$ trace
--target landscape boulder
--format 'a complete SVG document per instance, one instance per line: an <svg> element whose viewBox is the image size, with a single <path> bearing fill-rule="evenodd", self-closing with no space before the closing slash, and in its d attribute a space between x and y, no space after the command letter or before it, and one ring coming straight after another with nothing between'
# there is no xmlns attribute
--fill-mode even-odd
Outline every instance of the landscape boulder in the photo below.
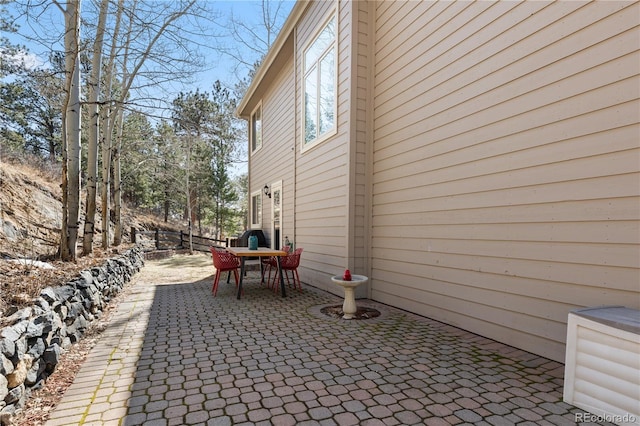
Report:
<svg viewBox="0 0 640 426"><path fill-rule="evenodd" d="M79 340L95 318L100 318L105 307L143 265L144 259L142 249L136 246L114 259L109 259L101 266L82 271L78 277L59 287L48 287L42 290L31 306L17 311L10 316L4 319L5 327L0 329L0 426L10 426L12 417L21 410L31 391L42 386L47 377L53 373L64 350Z"/></svg>

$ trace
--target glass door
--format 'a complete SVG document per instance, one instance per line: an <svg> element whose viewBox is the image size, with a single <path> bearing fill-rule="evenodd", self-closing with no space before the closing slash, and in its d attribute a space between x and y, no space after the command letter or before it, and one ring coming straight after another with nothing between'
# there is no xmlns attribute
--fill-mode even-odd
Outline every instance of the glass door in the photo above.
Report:
<svg viewBox="0 0 640 426"><path fill-rule="evenodd" d="M271 248L278 250L281 248L281 220L282 192L282 181L271 184L272 199L271 197L272 207L272 229L271 236L272 234Z"/></svg>

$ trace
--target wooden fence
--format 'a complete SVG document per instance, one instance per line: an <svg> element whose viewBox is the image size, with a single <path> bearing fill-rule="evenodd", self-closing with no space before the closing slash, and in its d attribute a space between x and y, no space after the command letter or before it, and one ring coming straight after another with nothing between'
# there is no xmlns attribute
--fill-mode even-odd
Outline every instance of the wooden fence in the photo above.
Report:
<svg viewBox="0 0 640 426"><path fill-rule="evenodd" d="M153 231L141 231L131 228L131 239L132 243L138 243L142 246L144 251L165 250L182 250L189 249L189 234L181 231L166 231L157 229ZM210 238L197 235L192 235L192 242L193 250L199 251L208 252L211 246L223 246L228 247L232 245L235 239L227 238L223 240Z"/></svg>

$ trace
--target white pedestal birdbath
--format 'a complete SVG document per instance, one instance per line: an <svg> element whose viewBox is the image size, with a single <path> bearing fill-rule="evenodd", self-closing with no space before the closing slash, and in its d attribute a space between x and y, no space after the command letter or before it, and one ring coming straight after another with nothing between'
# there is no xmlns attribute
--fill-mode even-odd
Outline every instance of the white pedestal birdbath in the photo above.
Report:
<svg viewBox="0 0 640 426"><path fill-rule="evenodd" d="M349 281L345 281L342 276L334 276L331 278L333 282L343 287L345 293L343 307L343 319L352 319L357 311L355 300L355 288L359 285L368 282L368 277L361 275L352 275L352 279Z"/></svg>

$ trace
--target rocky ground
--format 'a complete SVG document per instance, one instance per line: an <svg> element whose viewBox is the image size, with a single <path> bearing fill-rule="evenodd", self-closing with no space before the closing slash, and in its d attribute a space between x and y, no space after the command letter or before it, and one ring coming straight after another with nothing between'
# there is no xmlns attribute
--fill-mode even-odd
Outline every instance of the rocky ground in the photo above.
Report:
<svg viewBox="0 0 640 426"><path fill-rule="evenodd" d="M79 342L71 346L69 350L62 355L61 360L55 371L47 380L43 388L33 392L22 412L13 418L13 426L41 426L45 424L51 413L73 381L83 362L91 350L99 340L119 302L127 297L139 276L134 276L133 280L127 284L117 297L111 302L101 318L92 324L89 330ZM151 261L146 263L144 269L144 279L157 283L174 282L178 278L191 281L197 281L209 275L212 271L202 265L211 265L211 260L209 255L202 253L196 253L192 255L182 255L158 261Z"/></svg>
<svg viewBox="0 0 640 426"><path fill-rule="evenodd" d="M101 250L97 250L92 255L78 258L76 262L64 262L57 260L49 260L45 262L33 262L29 261L19 262L14 259L8 258L0 259L0 328L4 325L3 319L17 310L31 304L32 299L38 296L44 287L59 285L71 280L78 275L80 271L88 269L105 261L110 255Z"/></svg>
<svg viewBox="0 0 640 426"><path fill-rule="evenodd" d="M61 222L61 192L59 182L60 170L55 167L18 157L10 157L0 151L0 329L3 325L3 318L23 307L30 305L32 300L44 287L60 285L72 279L81 271L103 263L107 259L127 249L131 245L125 245L105 251L96 247L93 253L87 256L78 255L76 262L63 262L56 260ZM91 329L80 342L72 346L63 356L54 374L49 377L44 387L34 393L21 414L15 420L15 425L34 426L44 424L50 412L72 381L89 351L98 339L109 317L109 312L92 325ZM153 216L137 212L125 211L125 229L135 226L142 230L158 227L165 229L179 229L179 224L165 224ZM98 216L97 233L94 248L101 241L101 224ZM126 289L110 306L110 311L126 293Z"/></svg>
<svg viewBox="0 0 640 426"><path fill-rule="evenodd" d="M12 419L12 426L41 426L45 424L51 413L73 381L90 351L97 342L108 324L111 314L118 305L119 301L126 297L132 283L128 283L124 289L109 305L101 318L93 323L80 341L73 345L62 355L54 373L47 379L43 387L33 392L21 412Z"/></svg>
<svg viewBox="0 0 640 426"><path fill-rule="evenodd" d="M59 176L60 171L53 166L27 162L22 158L11 158L0 153L0 326L3 317L28 304L44 287L64 282L73 277L80 271L104 262L106 258L116 255L130 247L128 243L105 251L98 247L102 240L102 226L99 211L96 218L96 233L94 241L94 253L84 256L79 252L76 262L63 262L56 260L59 244L62 210ZM160 228L164 229L179 230L180 224L166 224L154 216L124 208L123 216L124 228L127 232L124 236L124 241L130 241L128 230L133 226L140 230Z"/></svg>

